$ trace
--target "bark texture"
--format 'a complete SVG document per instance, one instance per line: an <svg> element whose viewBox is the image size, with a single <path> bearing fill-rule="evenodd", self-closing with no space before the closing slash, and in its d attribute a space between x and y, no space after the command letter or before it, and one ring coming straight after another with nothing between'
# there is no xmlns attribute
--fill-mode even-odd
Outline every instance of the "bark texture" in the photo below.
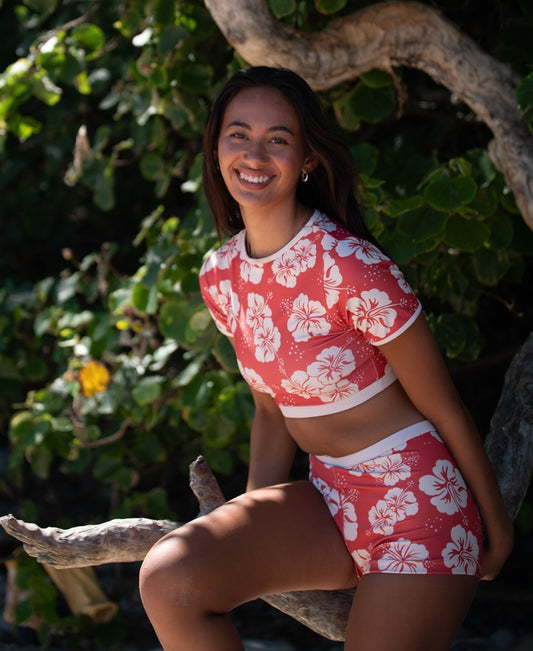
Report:
<svg viewBox="0 0 533 651"><path fill-rule="evenodd" d="M516 105L515 92L519 79L509 67L490 56L438 12L430 7L412 2L382 2L330 22L327 27L318 33L304 34L284 26L270 14L267 0L204 0L207 8L226 39L250 65L286 66L303 76L314 89L327 89L376 68L392 72L395 66L413 67L423 71L467 104L495 135L488 152L514 193L517 204L526 223L533 230L533 137Z"/></svg>

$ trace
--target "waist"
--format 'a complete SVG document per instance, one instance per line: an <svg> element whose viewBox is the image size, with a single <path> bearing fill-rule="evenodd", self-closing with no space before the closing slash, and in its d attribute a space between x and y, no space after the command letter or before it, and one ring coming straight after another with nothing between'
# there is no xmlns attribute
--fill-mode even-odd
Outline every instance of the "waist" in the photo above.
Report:
<svg viewBox="0 0 533 651"><path fill-rule="evenodd" d="M396 381L381 392L364 403L342 412L308 418L286 418L285 422L288 430L301 449L316 456L323 455L339 457L361 450L402 429L424 420L424 416L420 414L408 398L400 384Z"/></svg>
<svg viewBox="0 0 533 651"><path fill-rule="evenodd" d="M431 432L436 436L438 436L432 423L427 420L423 420L399 430L372 444L362 449L347 455L336 457L325 455L311 455L321 462L327 465L343 468L351 468L369 461L383 455L392 449L401 446L411 439L426 433Z"/></svg>

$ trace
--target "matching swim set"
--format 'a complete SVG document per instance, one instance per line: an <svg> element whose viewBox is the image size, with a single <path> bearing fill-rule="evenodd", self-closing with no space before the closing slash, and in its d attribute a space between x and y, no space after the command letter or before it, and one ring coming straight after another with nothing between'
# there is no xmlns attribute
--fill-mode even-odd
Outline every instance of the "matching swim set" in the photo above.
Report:
<svg viewBox="0 0 533 651"><path fill-rule="evenodd" d="M317 210L301 231L278 252L258 260L248 257L244 229L211 254L200 269L201 293L220 332L234 339L239 369L252 389L270 394L285 417L312 417L340 412L364 402L391 385L397 378L378 347L403 333L419 315L422 307L396 265L374 245L354 235ZM310 455L310 480L322 494L352 556L359 577L370 572L480 575L482 536L480 520L475 502L448 450L430 422L423 421L395 433L358 452L339 458Z"/></svg>

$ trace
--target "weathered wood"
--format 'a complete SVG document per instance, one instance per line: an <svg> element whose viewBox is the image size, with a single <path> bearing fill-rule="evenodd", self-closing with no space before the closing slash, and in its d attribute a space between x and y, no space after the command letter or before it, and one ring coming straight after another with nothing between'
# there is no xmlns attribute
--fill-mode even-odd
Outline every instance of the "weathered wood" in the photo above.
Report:
<svg viewBox="0 0 533 651"><path fill-rule="evenodd" d="M503 389L490 426L490 431L485 440L485 447L495 471L508 513L513 520L517 516L528 489L533 469L533 332L514 358L506 374Z"/></svg>
<svg viewBox="0 0 533 651"><path fill-rule="evenodd" d="M384 2L371 5L349 15L333 20L322 31L305 34L285 26L270 13L267 0L204 0L205 4L224 36L243 58L252 65L265 65L289 67L300 74L316 89L328 89L344 81L351 80L374 68L392 72L396 66L412 67L423 71L467 104L492 132L495 137L488 150L492 160L503 173L526 223L533 229L533 137L516 105L515 92L519 79L511 68L481 50L476 43L433 8L414 2Z"/></svg>

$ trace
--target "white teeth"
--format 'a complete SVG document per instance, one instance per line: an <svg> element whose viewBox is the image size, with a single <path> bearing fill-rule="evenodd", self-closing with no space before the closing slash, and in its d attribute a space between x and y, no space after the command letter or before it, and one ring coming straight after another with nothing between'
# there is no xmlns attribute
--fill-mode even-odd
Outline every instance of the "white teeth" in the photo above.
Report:
<svg viewBox="0 0 533 651"><path fill-rule="evenodd" d="M270 178L269 176L252 176L239 172L240 178L248 182L254 183L258 184L267 182Z"/></svg>

